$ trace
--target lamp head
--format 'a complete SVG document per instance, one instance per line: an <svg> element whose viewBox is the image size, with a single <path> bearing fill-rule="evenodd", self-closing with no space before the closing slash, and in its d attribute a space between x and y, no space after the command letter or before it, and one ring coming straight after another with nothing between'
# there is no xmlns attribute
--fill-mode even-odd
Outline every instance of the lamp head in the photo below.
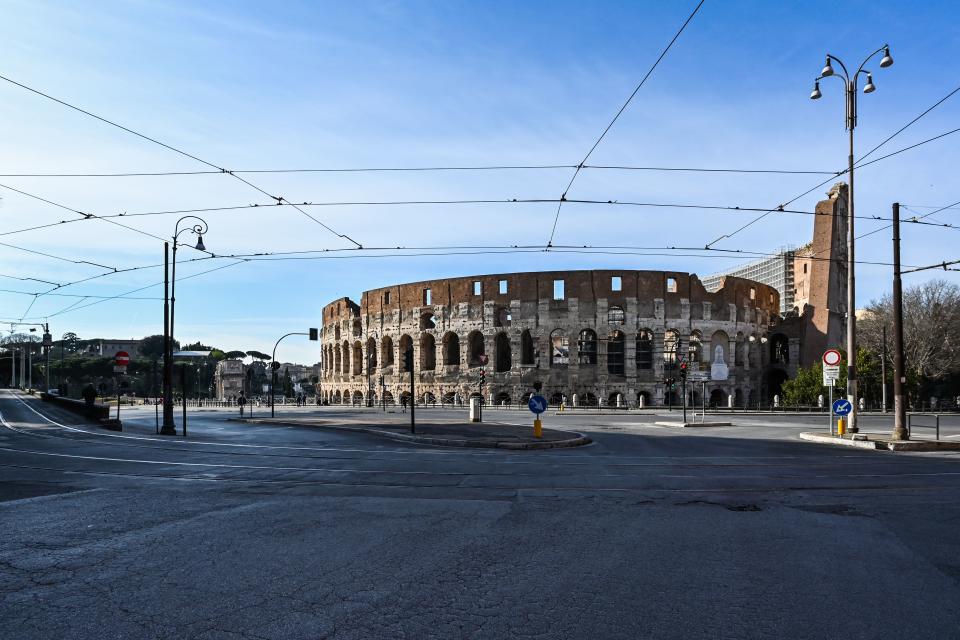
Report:
<svg viewBox="0 0 960 640"><path fill-rule="evenodd" d="M205 246L203 242L202 234L198 234L198 240L196 245L195 248L200 251L206 251Z"/></svg>
<svg viewBox="0 0 960 640"><path fill-rule="evenodd" d="M881 60L880 67L885 68L893 65L893 59L890 53L889 47L884 47L884 56Z"/></svg>
<svg viewBox="0 0 960 640"><path fill-rule="evenodd" d="M820 74L824 77L828 77L833 75L834 71L832 67L830 57L829 59L829 55L826 59L825 65Z"/></svg>
<svg viewBox="0 0 960 640"><path fill-rule="evenodd" d="M819 82L815 80L815 86L809 97L813 100L816 100L822 97L819 87Z"/></svg>
<svg viewBox="0 0 960 640"><path fill-rule="evenodd" d="M868 73L867 76L867 84L864 86L863 93L866 94L872 93L876 88L872 80L872 74Z"/></svg>

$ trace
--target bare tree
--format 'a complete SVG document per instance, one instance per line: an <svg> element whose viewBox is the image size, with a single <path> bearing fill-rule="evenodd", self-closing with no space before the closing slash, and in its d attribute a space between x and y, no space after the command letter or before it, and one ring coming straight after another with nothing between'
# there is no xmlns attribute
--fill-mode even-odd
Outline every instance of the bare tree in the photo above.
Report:
<svg viewBox="0 0 960 640"><path fill-rule="evenodd" d="M906 288L903 293L904 349L907 369L920 377L932 380L941 379L960 370L960 286L941 280L932 280L925 283ZM862 345L877 354L882 353L883 325L887 327L887 351L892 362L893 348L892 315L892 297L887 293L883 298L870 304L858 325L858 335Z"/></svg>

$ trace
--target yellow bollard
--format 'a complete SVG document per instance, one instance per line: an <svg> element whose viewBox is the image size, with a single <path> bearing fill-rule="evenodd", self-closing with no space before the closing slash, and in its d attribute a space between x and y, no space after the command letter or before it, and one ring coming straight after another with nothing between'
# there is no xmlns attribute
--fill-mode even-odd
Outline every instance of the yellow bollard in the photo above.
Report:
<svg viewBox="0 0 960 640"><path fill-rule="evenodd" d="M842 437L845 433L845 422L844 418L838 418L837 425L837 435Z"/></svg>
<svg viewBox="0 0 960 640"><path fill-rule="evenodd" d="M542 438L542 422L539 418L535 418L533 427L533 431L534 437L538 438Z"/></svg>

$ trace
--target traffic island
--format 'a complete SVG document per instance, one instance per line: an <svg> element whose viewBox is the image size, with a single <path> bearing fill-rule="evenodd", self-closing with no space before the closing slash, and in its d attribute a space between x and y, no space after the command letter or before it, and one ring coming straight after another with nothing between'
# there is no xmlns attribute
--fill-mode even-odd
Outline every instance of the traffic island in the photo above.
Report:
<svg viewBox="0 0 960 640"><path fill-rule="evenodd" d="M832 435L826 432L804 432L799 435L802 440L830 445L899 452L930 451L953 451L960 450L960 442L937 440L920 439L900 441L894 440L883 434L866 433L846 434L842 436Z"/></svg>
<svg viewBox="0 0 960 640"><path fill-rule="evenodd" d="M304 417L300 418L276 418L230 419L236 421L254 424L327 428L367 433L394 440L447 447L492 448L514 450L525 450L566 448L587 445L593 441L581 433L542 428L541 438L533 437L533 428L512 425L477 423L458 423L418 422L415 433L410 433L409 426L401 423L381 425L349 424L343 422Z"/></svg>
<svg viewBox="0 0 960 640"><path fill-rule="evenodd" d="M732 422L713 421L705 422L694 422L672 421L657 421L652 424L659 426L677 428L710 427L734 426Z"/></svg>

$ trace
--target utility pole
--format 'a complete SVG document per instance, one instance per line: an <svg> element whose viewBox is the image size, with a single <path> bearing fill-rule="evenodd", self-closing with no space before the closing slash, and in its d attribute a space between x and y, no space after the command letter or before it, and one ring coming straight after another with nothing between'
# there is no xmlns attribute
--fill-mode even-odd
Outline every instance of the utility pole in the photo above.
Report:
<svg viewBox="0 0 960 640"><path fill-rule="evenodd" d="M162 426L159 432L164 435L176 435L173 413L174 409L173 402L172 339L170 333L169 288L169 242L164 242L164 318L163 322L164 334L163 377L162 385L163 407Z"/></svg>
<svg viewBox="0 0 960 640"><path fill-rule="evenodd" d="M887 411L887 385L886 364L888 356L887 351L887 328L885 322L882 327L882 352L881 367L882 389L882 411L885 415Z"/></svg>
<svg viewBox="0 0 960 640"><path fill-rule="evenodd" d="M908 440L909 436L906 429L906 406L904 394L905 372L902 309L902 292L900 258L900 203L894 203L892 209L893 247L893 320L894 342L894 427L892 435L892 440Z"/></svg>

